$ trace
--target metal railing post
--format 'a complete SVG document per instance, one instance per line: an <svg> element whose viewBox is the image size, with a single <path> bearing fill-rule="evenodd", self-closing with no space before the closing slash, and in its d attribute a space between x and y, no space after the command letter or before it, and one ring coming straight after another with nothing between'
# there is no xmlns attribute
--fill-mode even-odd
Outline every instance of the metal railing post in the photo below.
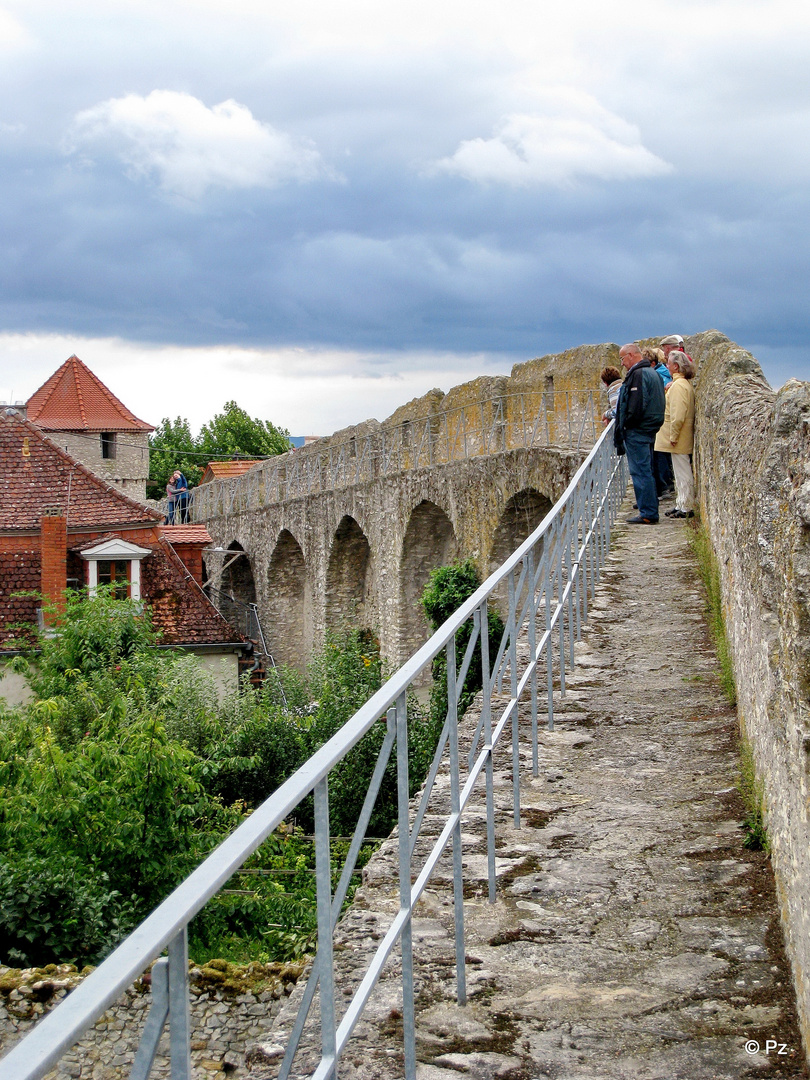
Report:
<svg viewBox="0 0 810 1080"><path fill-rule="evenodd" d="M495 904L496 869L495 856L494 812L494 779L491 713L491 693L492 683L489 662L489 630L486 598L478 610L480 631L482 679L482 710L484 749L486 753L485 775L486 791L488 891L488 899L490 903Z"/></svg>
<svg viewBox="0 0 810 1080"><path fill-rule="evenodd" d="M529 608L528 637L529 655L532 666L530 681L531 722L532 754L532 775L536 778L539 774L538 736L538 708L536 646L537 595L535 577L535 547L528 553L528 584L531 591Z"/></svg>
<svg viewBox="0 0 810 1080"><path fill-rule="evenodd" d="M171 1080L191 1080L190 1035L189 971L187 925L168 943L168 954L169 1037L170 1043Z"/></svg>
<svg viewBox="0 0 810 1080"><path fill-rule="evenodd" d="M545 639L547 682L547 727L549 731L554 729L553 678L553 664L551 644L551 581L550 568L551 558L545 561L543 583L543 592L545 599Z"/></svg>
<svg viewBox="0 0 810 1080"><path fill-rule="evenodd" d="M558 620L558 643L561 699L566 697L566 682L565 677L566 673L564 619L565 611L564 595L567 583L564 576L563 539L566 527L564 522L560 530L560 541L557 546L556 560L557 568L556 572L558 583L558 605L559 609Z"/></svg>
<svg viewBox="0 0 810 1080"><path fill-rule="evenodd" d="M510 665L510 696L515 702L512 713L512 775L513 797L513 817L515 828L520 828L520 768L519 745L519 730L517 696L518 681L517 666L517 620L516 607L515 568L508 576L508 600L509 608L506 632L510 635L509 661Z"/></svg>
<svg viewBox="0 0 810 1080"><path fill-rule="evenodd" d="M147 1080L156 1054L163 1029L169 1013L169 983L168 960L162 957L154 963L151 973L151 996L152 1000L130 1074L130 1080Z"/></svg>
<svg viewBox="0 0 810 1080"><path fill-rule="evenodd" d="M412 918L412 898L409 811L410 807L408 761L407 700L404 694L398 699L395 708L397 736L398 837L400 909L404 919L400 937L402 972L403 1022L405 1073L406 1080L416 1080L414 978L413 967Z"/></svg>
<svg viewBox="0 0 810 1080"><path fill-rule="evenodd" d="M318 943L320 1016L322 1057L327 1065L327 1075L335 1077L336 1047L333 952L332 946L330 830L328 796L328 778L324 777L314 787L316 880Z"/></svg>
<svg viewBox="0 0 810 1080"><path fill-rule="evenodd" d="M575 653L574 649L576 636L575 615L575 601L577 585L576 574L574 568L574 551L573 546L575 542L573 534L574 530L573 524L569 518L565 532L565 541L566 577L569 584L567 610L569 641L569 656L571 669L575 667Z"/></svg>
<svg viewBox="0 0 810 1080"><path fill-rule="evenodd" d="M455 636L446 645L448 721L451 815L459 815L453 830L453 885L455 942L457 985L457 999L459 1006L467 1003L464 928L462 843L460 808L460 767L458 737L458 722L456 666L456 641Z"/></svg>

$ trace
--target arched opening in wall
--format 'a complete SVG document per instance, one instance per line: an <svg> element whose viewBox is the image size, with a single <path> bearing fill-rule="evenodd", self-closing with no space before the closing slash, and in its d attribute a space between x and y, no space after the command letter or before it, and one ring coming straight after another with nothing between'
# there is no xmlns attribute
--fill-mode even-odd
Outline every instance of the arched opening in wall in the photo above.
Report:
<svg viewBox="0 0 810 1080"><path fill-rule="evenodd" d="M505 506L494 534L488 566L488 573L493 573L537 527L552 508L551 501L534 488L526 488L511 497ZM508 585L504 582L495 593L495 601L503 617L508 609ZM538 557L542 552L542 546L535 549Z"/></svg>
<svg viewBox="0 0 810 1080"><path fill-rule="evenodd" d="M211 598L222 614L233 626L250 636L251 622L249 615L249 604L256 604L256 592L254 576L249 558L241 544L234 542L227 547L223 564L225 568L219 579L211 584Z"/></svg>
<svg viewBox="0 0 810 1080"><path fill-rule="evenodd" d="M342 518L334 537L327 570L326 585L325 621L327 629L338 629L347 624L354 628L370 628L369 623L370 612L368 602L371 593L372 577L371 566L372 562L369 542L355 519L347 515Z"/></svg>
<svg viewBox="0 0 810 1080"><path fill-rule="evenodd" d="M404 536L400 574L400 663L404 661L426 641L430 632L428 624L421 607L420 600L431 570L449 563L458 557L458 546L452 523L445 512L433 502L422 501L413 511Z"/></svg>
<svg viewBox="0 0 810 1080"><path fill-rule="evenodd" d="M285 529L280 533L269 564L267 575L268 594L265 633L270 651L277 664L285 663L304 672L306 666L307 626L310 618L311 602L310 592L307 584L303 551L291 533Z"/></svg>

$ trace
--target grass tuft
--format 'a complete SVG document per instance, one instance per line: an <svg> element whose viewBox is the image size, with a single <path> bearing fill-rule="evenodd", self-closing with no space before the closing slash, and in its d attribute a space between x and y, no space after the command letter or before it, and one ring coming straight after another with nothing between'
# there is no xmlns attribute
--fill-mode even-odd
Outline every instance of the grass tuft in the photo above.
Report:
<svg viewBox="0 0 810 1080"><path fill-rule="evenodd" d="M721 687L733 706L737 701L736 685L728 640L726 633L722 607L722 595L719 566L713 550L707 529L702 525L696 525L690 532L690 541L707 594L706 612L710 630L721 669Z"/></svg>
<svg viewBox="0 0 810 1080"><path fill-rule="evenodd" d="M764 783L758 778L752 744L743 732L740 745L739 788L746 812L742 825L746 833L744 846L751 850L769 851L769 842L764 818L765 812Z"/></svg>
<svg viewBox="0 0 810 1080"><path fill-rule="evenodd" d="M690 541L706 591L706 612L710 630L721 669L721 686L732 705L737 705L736 685L723 614L720 570L706 526L695 524L690 532ZM746 834L744 845L747 849L769 851L769 844L765 822L764 783L758 778L752 745L743 730L741 734L738 788L745 806L745 815L742 826Z"/></svg>

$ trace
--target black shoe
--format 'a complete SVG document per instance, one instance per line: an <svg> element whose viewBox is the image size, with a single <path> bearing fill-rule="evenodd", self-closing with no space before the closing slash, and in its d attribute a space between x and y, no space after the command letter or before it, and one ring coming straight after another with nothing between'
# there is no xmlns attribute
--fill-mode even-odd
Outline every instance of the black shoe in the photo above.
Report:
<svg viewBox="0 0 810 1080"><path fill-rule="evenodd" d="M638 524L653 525L658 523L659 519L657 518L650 518L639 515L637 516L626 519L626 522L630 524Z"/></svg>
<svg viewBox="0 0 810 1080"><path fill-rule="evenodd" d="M633 509L638 509L638 505L637 502L634 502L633 505Z"/></svg>
<svg viewBox="0 0 810 1080"><path fill-rule="evenodd" d="M688 519L694 517L694 512L692 511L685 512L677 509L666 514L672 518L683 519Z"/></svg>
<svg viewBox="0 0 810 1080"><path fill-rule="evenodd" d="M682 512L675 508L672 509L665 512L665 516L672 518L681 516Z"/></svg>

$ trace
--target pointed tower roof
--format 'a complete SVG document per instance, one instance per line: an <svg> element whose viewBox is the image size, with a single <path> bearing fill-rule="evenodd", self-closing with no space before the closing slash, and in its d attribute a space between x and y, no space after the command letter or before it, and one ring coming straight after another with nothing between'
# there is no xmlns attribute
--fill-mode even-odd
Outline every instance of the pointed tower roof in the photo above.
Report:
<svg viewBox="0 0 810 1080"><path fill-rule="evenodd" d="M27 403L27 419L45 431L153 431L154 427L134 416L78 357L73 355L34 393Z"/></svg>
<svg viewBox="0 0 810 1080"><path fill-rule="evenodd" d="M68 518L71 528L85 528L105 533L118 526L137 524L152 528L164 520L160 513L118 491L58 447L35 425L8 411L0 414L0 532L38 531L44 507L56 508Z"/></svg>

